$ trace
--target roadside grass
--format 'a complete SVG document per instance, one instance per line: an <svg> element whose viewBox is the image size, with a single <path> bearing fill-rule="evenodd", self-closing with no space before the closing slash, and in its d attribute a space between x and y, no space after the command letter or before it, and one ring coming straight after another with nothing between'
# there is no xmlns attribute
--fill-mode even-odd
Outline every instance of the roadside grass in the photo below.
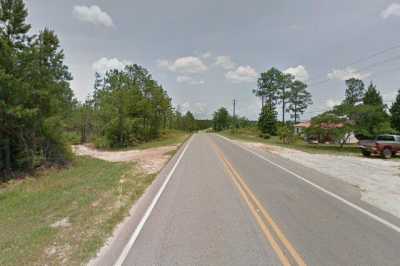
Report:
<svg viewBox="0 0 400 266"><path fill-rule="evenodd" d="M282 147L295 149L314 154L335 154L342 155L361 156L360 151L356 144L345 145L341 148L339 144L310 144L300 139L291 144L283 144L281 140L276 136L266 139L259 137L260 132L257 128L254 127L250 128L244 128L238 129L234 132L230 130L226 130L218 133L229 138L246 141L263 143Z"/></svg>
<svg viewBox="0 0 400 266"><path fill-rule="evenodd" d="M119 151L140 150L152 148L156 148L164 146L178 145L184 142L191 135L190 133L178 130L166 130L162 132L159 138L133 146L122 148L114 148L106 147L102 145L98 145L98 142L95 140L93 144L95 147L101 150L106 151Z"/></svg>
<svg viewBox="0 0 400 266"><path fill-rule="evenodd" d="M113 229L128 213L130 207L153 181L156 175L142 175L132 163L113 163L86 157L77 157L69 168L63 169L52 169L44 171L33 177L0 185L0 265L81 265L93 257L104 242L111 234Z"/></svg>
<svg viewBox="0 0 400 266"><path fill-rule="evenodd" d="M161 135L158 139L138 145L132 148L137 149L145 149L161 147L163 146L178 145L184 142L190 135L189 133L183 131L175 130L168 130L166 131L161 133Z"/></svg>

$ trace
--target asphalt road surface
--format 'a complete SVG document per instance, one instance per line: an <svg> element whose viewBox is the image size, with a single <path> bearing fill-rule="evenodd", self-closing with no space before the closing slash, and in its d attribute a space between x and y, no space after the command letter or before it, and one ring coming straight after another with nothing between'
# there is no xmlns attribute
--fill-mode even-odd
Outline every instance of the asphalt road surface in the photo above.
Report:
<svg viewBox="0 0 400 266"><path fill-rule="evenodd" d="M165 174L160 176L153 190L141 204L145 207L135 213L136 217L130 226L134 227L123 233L125 241L118 241L119 248L115 248L100 259L98 264L109 265L112 259L114 265L378 265L400 265L400 220L361 201L357 189L340 181L263 151L250 150L221 137L211 134L196 134L185 145L165 169Z"/></svg>

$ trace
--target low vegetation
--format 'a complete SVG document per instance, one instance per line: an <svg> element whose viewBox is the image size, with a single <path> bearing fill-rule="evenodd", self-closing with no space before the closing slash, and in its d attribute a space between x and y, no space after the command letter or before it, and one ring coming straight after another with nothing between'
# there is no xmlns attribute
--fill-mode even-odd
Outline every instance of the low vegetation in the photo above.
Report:
<svg viewBox="0 0 400 266"><path fill-rule="evenodd" d="M270 136L267 138L265 138L263 133L259 129L255 127L250 127L248 128L243 128L239 129L234 132L230 130L219 132L224 136L234 139L248 141L253 142L257 142L289 148L297 149L305 152L319 154L334 154L351 155L355 155L359 156L360 154L359 148L355 144L349 145L344 145L342 148L340 144L310 144L306 142L302 139L297 137L293 139L290 143L283 141L282 137L278 136ZM284 132L286 137L286 131L282 131Z"/></svg>
<svg viewBox="0 0 400 266"><path fill-rule="evenodd" d="M103 244L105 239L109 237L115 225L121 221L134 201L139 198L146 188L154 179L155 175L144 175L137 171L135 165L124 163L112 163L86 157L80 157L73 161L73 167L66 169L52 169L41 172L36 175L21 181L13 181L0 187L0 265L46 265L49 261L53 265L80 265L94 255Z"/></svg>

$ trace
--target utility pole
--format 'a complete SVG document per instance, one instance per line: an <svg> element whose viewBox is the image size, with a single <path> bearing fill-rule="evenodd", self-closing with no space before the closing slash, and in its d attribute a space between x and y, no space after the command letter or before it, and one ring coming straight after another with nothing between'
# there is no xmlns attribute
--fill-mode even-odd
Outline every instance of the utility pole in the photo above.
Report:
<svg viewBox="0 0 400 266"><path fill-rule="evenodd" d="M236 101L237 100L233 99L233 128L234 132L236 128Z"/></svg>
<svg viewBox="0 0 400 266"><path fill-rule="evenodd" d="M236 101L234 98L233 103L233 118L235 118L236 114L236 109L235 111L236 107Z"/></svg>

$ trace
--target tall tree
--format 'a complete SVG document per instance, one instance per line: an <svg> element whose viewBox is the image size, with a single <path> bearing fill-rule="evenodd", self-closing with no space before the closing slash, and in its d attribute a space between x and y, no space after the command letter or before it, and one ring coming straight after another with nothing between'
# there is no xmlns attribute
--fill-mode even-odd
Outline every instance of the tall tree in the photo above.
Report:
<svg viewBox="0 0 400 266"><path fill-rule="evenodd" d="M290 95L290 89L294 80L294 76L290 74L286 74L282 73L280 79L280 84L278 93L279 99L282 109L282 123L285 123L285 120L286 108Z"/></svg>
<svg viewBox="0 0 400 266"><path fill-rule="evenodd" d="M275 109L277 104L280 103L282 108L282 121L285 122L285 117L286 107L290 93L289 92L291 85L295 78L292 75L283 73L279 70L275 68L271 68L266 72L263 73L262 72L257 84L257 89L253 90L256 96L261 97L262 101L262 108L266 105Z"/></svg>
<svg viewBox="0 0 400 266"><path fill-rule="evenodd" d="M396 129L400 134L400 90L399 90L395 101L392 105L390 109L391 115L391 124L394 129Z"/></svg>
<svg viewBox="0 0 400 266"><path fill-rule="evenodd" d="M288 107L288 111L292 113L294 118L294 123L296 124L299 118L300 114L303 114L308 107L310 105L313 103L311 94L306 90L308 86L304 83L300 81L296 80L291 85L289 97L288 101L289 105Z"/></svg>
<svg viewBox="0 0 400 266"><path fill-rule="evenodd" d="M345 81L347 88L345 94L345 98L344 103L353 106L359 103L363 100L364 93L364 89L365 89L363 81L359 79L353 78L352 78Z"/></svg>
<svg viewBox="0 0 400 266"><path fill-rule="evenodd" d="M371 82L367 90L364 95L363 99L363 103L366 105L377 106L384 108L384 107L383 99L379 91L377 90L375 85Z"/></svg>
<svg viewBox="0 0 400 266"><path fill-rule="evenodd" d="M257 82L257 89L253 90L253 92L256 96L261 97L262 107L267 104L275 106L277 104L278 96L278 92L280 88L281 78L282 80L282 74L279 70L275 68L272 68L267 71L262 73L261 73L260 77Z"/></svg>

